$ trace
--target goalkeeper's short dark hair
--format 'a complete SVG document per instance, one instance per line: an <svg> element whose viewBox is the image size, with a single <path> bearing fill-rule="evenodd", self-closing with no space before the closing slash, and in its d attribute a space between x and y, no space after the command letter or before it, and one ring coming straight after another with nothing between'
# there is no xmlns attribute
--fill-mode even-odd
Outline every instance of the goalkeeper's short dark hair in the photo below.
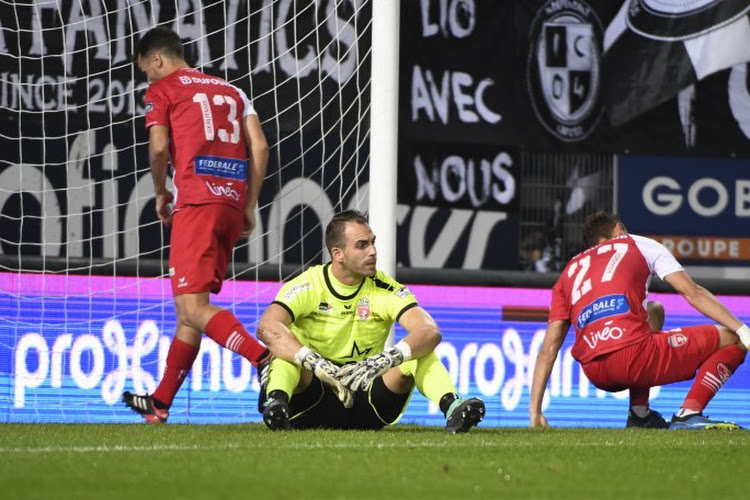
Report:
<svg viewBox="0 0 750 500"><path fill-rule="evenodd" d="M344 234L347 223L352 222L364 225L369 226L367 217L362 213L356 210L347 210L342 212L335 214L327 226L325 233L325 240L327 249L331 254L333 247L343 248L345 245L345 238Z"/></svg>
<svg viewBox="0 0 750 500"><path fill-rule="evenodd" d="M613 232L618 223L625 227L619 216L615 214L603 211L599 211L588 216L585 220L582 229L585 245L589 247L596 245L599 239L608 239L612 238Z"/></svg>
<svg viewBox="0 0 750 500"><path fill-rule="evenodd" d="M145 57L154 51L158 51L167 56L176 59L184 60L184 49L180 38L178 34L172 30L164 26L157 26L146 33L139 41L136 47L136 57Z"/></svg>

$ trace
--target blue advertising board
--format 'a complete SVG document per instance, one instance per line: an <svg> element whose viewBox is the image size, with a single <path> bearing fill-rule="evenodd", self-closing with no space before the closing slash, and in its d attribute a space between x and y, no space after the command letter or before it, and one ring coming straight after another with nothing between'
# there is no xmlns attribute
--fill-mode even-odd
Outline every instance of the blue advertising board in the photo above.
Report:
<svg viewBox="0 0 750 500"><path fill-rule="evenodd" d="M175 324L170 285L166 279L0 273L0 422L56 422L135 423L141 420L119 402L122 391L153 392L164 366ZM528 426L529 387L534 364L543 339L550 290L532 289L409 285L421 303L437 320L444 338L437 350L462 395L482 397L488 406L484 426ZM256 409L258 386L253 367L233 353L204 338L199 357L171 407L170 423L236 423L261 421ZM627 393L608 394L590 384L570 354L574 334L569 333L552 374L544 410L552 426L596 426L623 427L627 411ZM232 308L250 331L280 286L278 282L227 282L215 303ZM741 367L710 404L711 414L749 426L750 375L748 367ZM667 308L667 328L706 322L679 295L653 294ZM436 407L416 392L400 422L443 426L444 418ZM666 414L678 408L689 387L689 381L652 389L652 406ZM750 311L750 297L722 297L730 309L739 313ZM396 339L404 334L397 328Z"/></svg>
<svg viewBox="0 0 750 500"><path fill-rule="evenodd" d="M631 232L642 234L716 236L729 236L740 237L749 235L748 226L750 222L750 160L718 158L660 157L654 156L622 155L617 157L616 209Z"/></svg>

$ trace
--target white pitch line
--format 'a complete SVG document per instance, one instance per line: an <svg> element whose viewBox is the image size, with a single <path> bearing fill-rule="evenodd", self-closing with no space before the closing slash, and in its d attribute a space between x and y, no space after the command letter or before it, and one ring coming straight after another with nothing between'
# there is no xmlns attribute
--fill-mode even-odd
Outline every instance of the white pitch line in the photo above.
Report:
<svg viewBox="0 0 750 500"><path fill-rule="evenodd" d="M289 449L293 450L308 449L360 449L373 448L380 449L437 448L492 447L508 447L507 443L483 441L479 443L473 442L439 443L414 443L409 441L398 443L338 443L334 444L302 443L270 443L266 445L258 445L250 443L241 445L229 443L225 445L150 445L142 446L120 445L81 446L37 447L26 448L18 447L0 448L0 453L25 453L34 454L57 453L112 453L135 452L185 451L263 449ZM513 447L530 445L515 443Z"/></svg>
<svg viewBox="0 0 750 500"><path fill-rule="evenodd" d="M280 442L260 444L248 443L239 444L231 443L220 445L194 445L160 444L137 446L123 445L33 447L6 447L0 448L0 454L8 453L23 454L77 453L115 453L228 450L257 450L261 449L274 450L301 450L334 449L346 450L351 449L398 449L402 450L428 448L442 449L463 448L529 448L535 446L545 446L541 443L535 444L528 442L516 442L504 439L496 440L468 441L456 436L454 442L415 442L407 441L387 443L376 442L352 443L336 443L326 444L318 443ZM609 440L590 442L575 442L567 446L584 448L597 447L627 447L642 446L642 443ZM690 441L686 442L680 440L669 445L685 448L702 447L705 443ZM729 443L737 446L741 443Z"/></svg>

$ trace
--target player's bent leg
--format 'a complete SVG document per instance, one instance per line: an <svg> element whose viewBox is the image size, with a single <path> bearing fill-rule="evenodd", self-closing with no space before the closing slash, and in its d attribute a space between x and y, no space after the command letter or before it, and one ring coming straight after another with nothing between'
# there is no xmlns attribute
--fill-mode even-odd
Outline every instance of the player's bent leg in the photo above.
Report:
<svg viewBox="0 0 750 500"><path fill-rule="evenodd" d="M264 422L272 430L291 429L289 403L291 396L297 388L301 381L301 368L282 359L277 358L272 360L267 369L267 384L265 388L262 387L259 394L258 409L263 415Z"/></svg>
<svg viewBox="0 0 750 500"><path fill-rule="evenodd" d="M629 388L630 404L626 424L626 428L668 428L669 424L660 413L649 408L649 399L650 387L644 387L642 388ZM656 301L649 301L646 305L646 310L648 314L648 322L653 332L659 332L663 327L665 319L665 314L663 305Z"/></svg>
<svg viewBox="0 0 750 500"><path fill-rule="evenodd" d="M465 432L477 425L485 416L485 405L479 398L473 398L465 400L459 397L454 383L445 367L434 352L421 358L407 362L399 366L403 373L412 375L419 391L439 407L446 417L446 431L451 434Z"/></svg>
<svg viewBox="0 0 750 500"><path fill-rule="evenodd" d="M176 295L175 301L178 317L178 322L203 332L219 345L239 354L248 360L257 368L259 362L271 355L268 350L247 332L239 320L229 311L209 303L209 292Z"/></svg>
<svg viewBox="0 0 750 500"><path fill-rule="evenodd" d="M153 395L136 395L126 391L122 397L123 402L132 410L140 414L147 423L163 423L167 420L174 397L179 390L199 351L201 333L183 325L178 325L177 330L169 349L167 356L165 369L161 379Z"/></svg>
<svg viewBox="0 0 750 500"><path fill-rule="evenodd" d="M381 377L383 382L390 392L397 394L408 394L413 390L415 382L413 375L410 370L406 367L406 374L403 370L402 366L393 367ZM408 361L404 364L412 363L416 366L417 359Z"/></svg>
<svg viewBox="0 0 750 500"><path fill-rule="evenodd" d="M358 412L358 406L366 402L368 411L358 417L358 422L351 422L350 428L365 429L379 429L397 422L405 410L411 397L414 384L413 379L406 377L411 381L400 386L401 390L408 387L405 392L395 392L386 383L386 376L390 375L391 380L404 376L399 372L398 377L391 373L395 370L399 371L397 366L382 376L375 379L366 393L360 390L355 401L354 413Z"/></svg>
<svg viewBox="0 0 750 500"><path fill-rule="evenodd" d="M740 427L735 423L711 419L702 413L710 401L741 364L745 361L747 350L734 333L722 326L716 326L714 331L706 324L706 338L712 338L715 351L703 359L700 363L692 386L678 412L674 415L670 424L670 429L736 429ZM718 338L716 338L716 331L718 331Z"/></svg>

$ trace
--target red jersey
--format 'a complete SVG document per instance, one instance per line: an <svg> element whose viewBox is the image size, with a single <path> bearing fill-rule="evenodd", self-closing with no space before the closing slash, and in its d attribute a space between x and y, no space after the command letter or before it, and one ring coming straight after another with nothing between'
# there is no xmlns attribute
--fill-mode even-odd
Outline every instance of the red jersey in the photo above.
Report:
<svg viewBox="0 0 750 500"><path fill-rule="evenodd" d="M568 320L575 327L576 337L572 352L573 357L581 363L585 363L601 355L618 350L641 340L652 333L645 307L648 285L652 274L664 277L683 268L662 244L648 238L627 234L608 240L573 257L554 286L550 308L549 321Z"/></svg>
<svg viewBox="0 0 750 500"><path fill-rule="evenodd" d="M163 125L169 128L169 150L174 173L175 196L174 211L192 204L222 203L244 209L247 190L248 152L241 122L246 116L256 113L244 92L222 79L204 74L192 68L182 68L148 86L145 97L146 107L146 128L156 125Z"/></svg>

